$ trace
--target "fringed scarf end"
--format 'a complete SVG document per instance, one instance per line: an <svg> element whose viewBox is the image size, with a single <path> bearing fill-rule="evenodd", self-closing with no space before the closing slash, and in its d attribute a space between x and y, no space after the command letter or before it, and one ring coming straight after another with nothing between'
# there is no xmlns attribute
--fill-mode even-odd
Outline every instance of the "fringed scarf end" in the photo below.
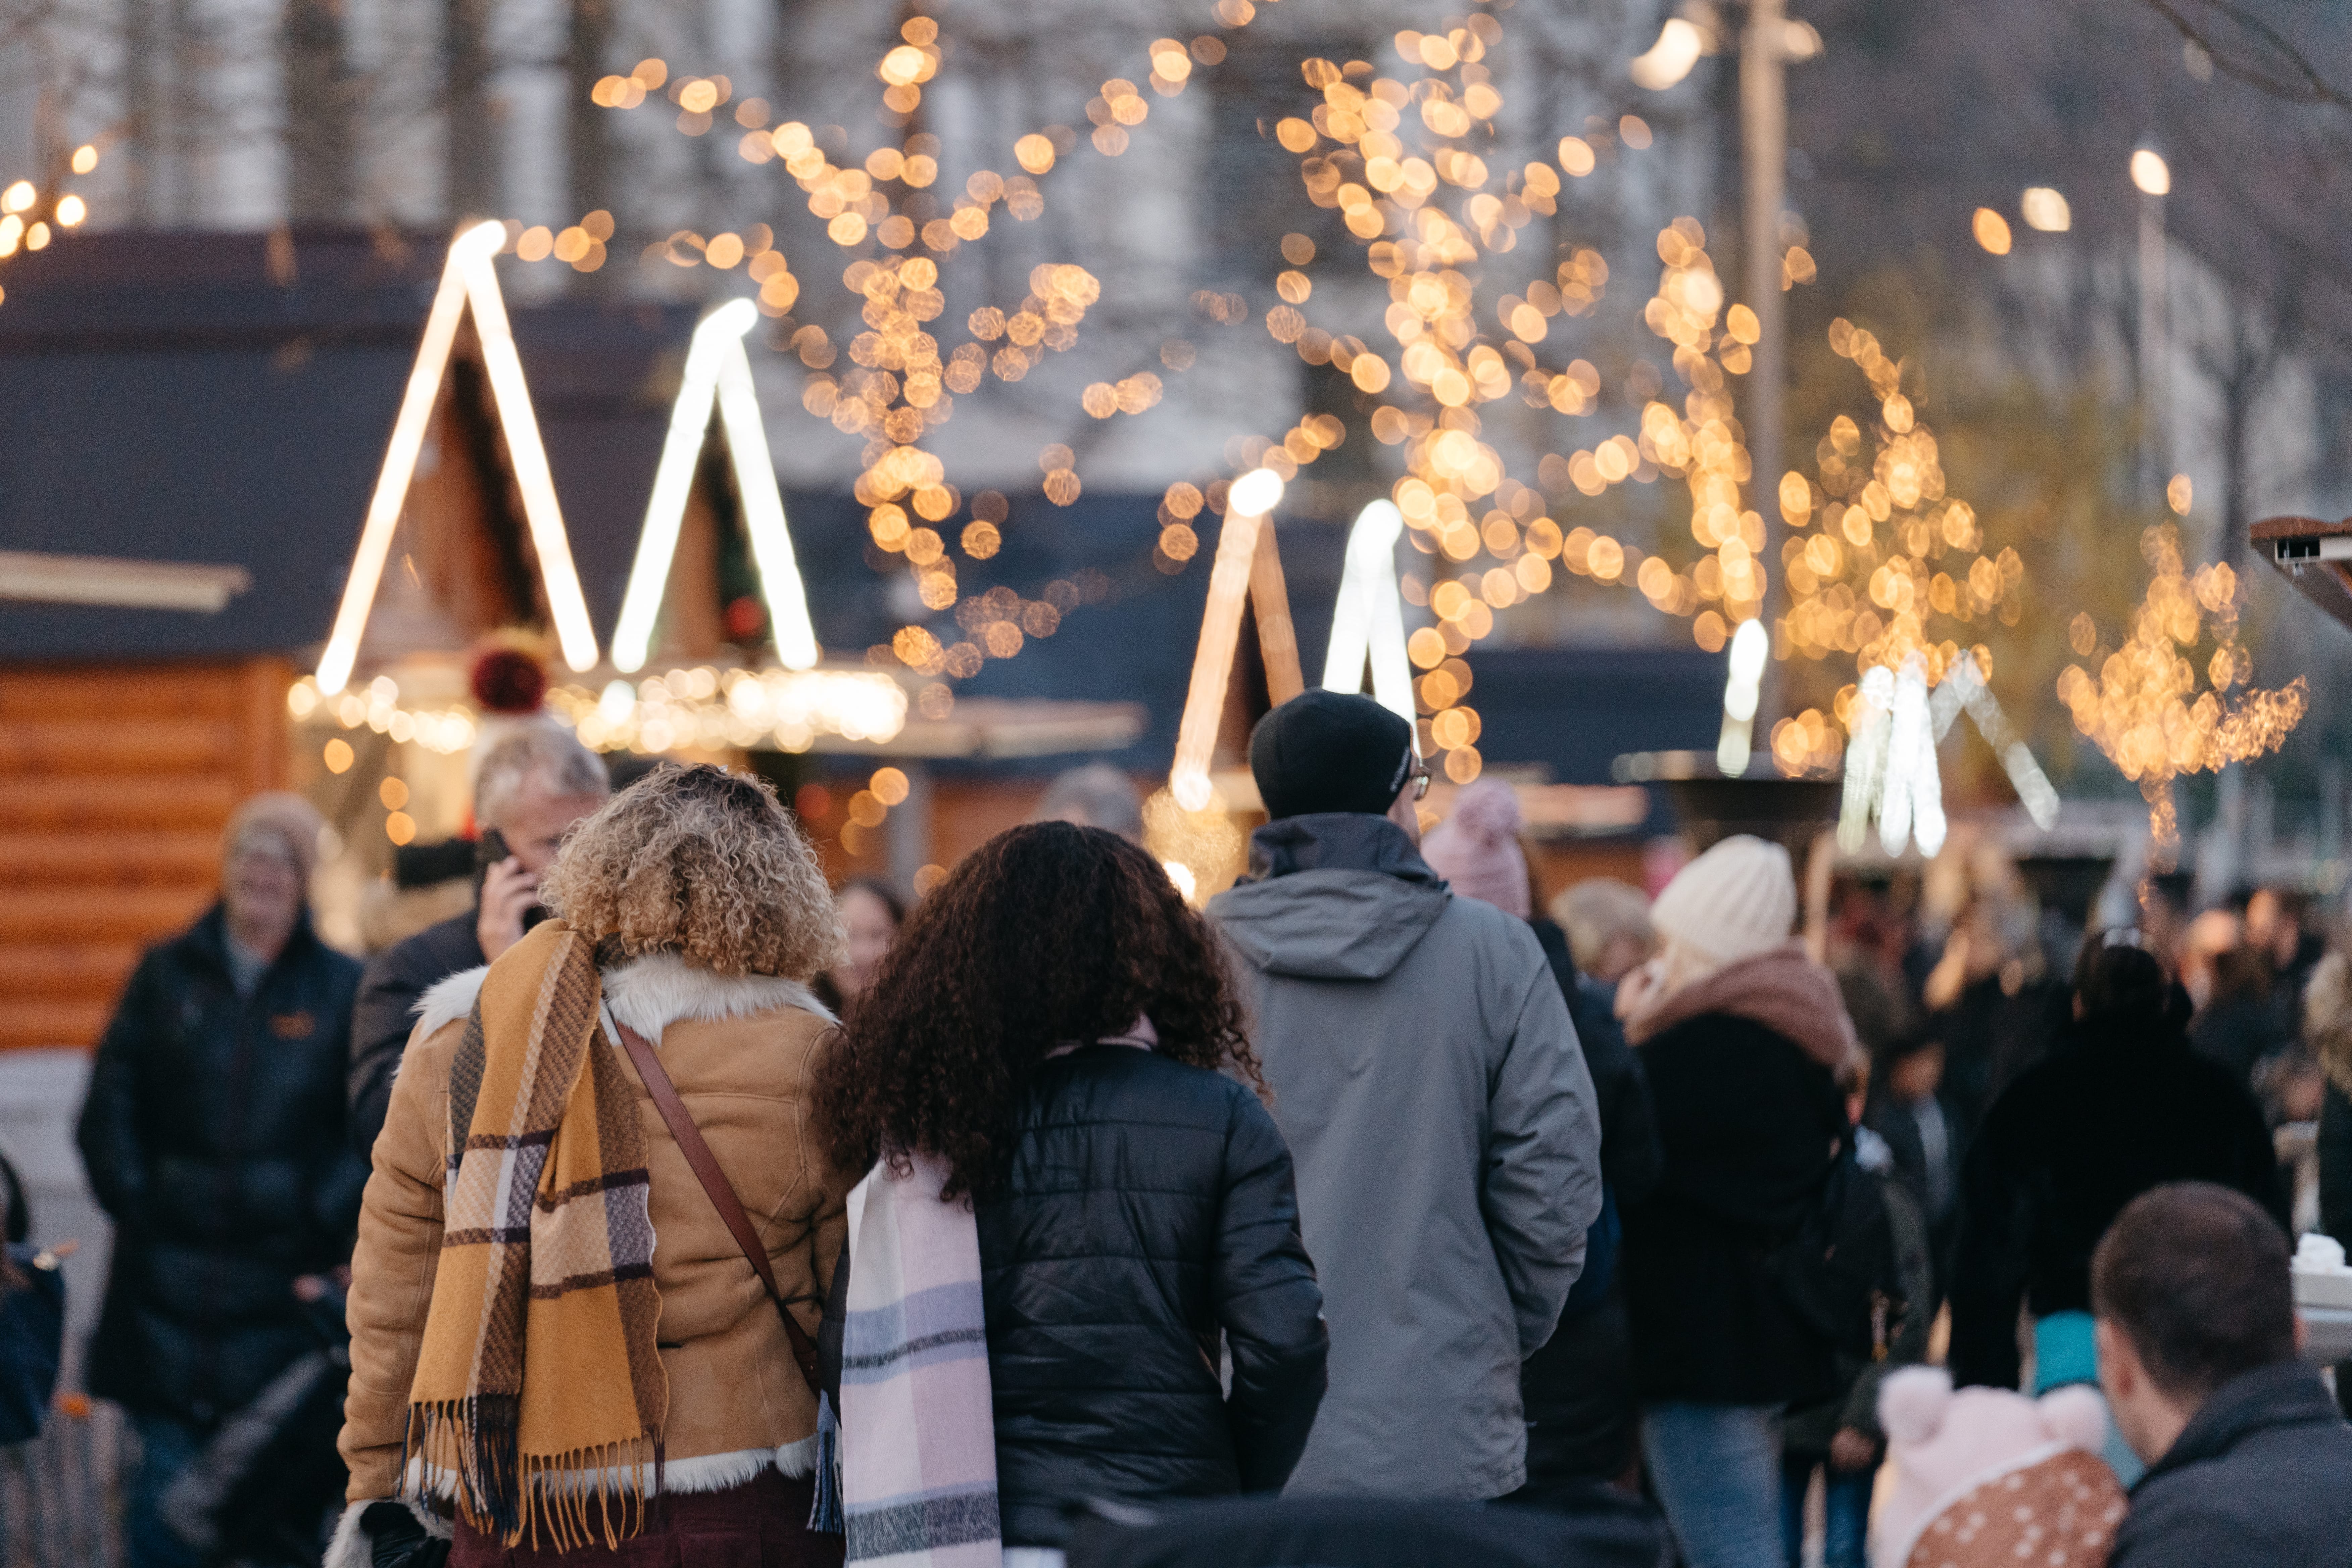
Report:
<svg viewBox="0 0 2352 1568"><path fill-rule="evenodd" d="M601 1542L610 1551L644 1531L651 1500L661 1491L667 1448L659 1433L553 1455L522 1455L517 1442L513 1396L482 1395L411 1407L404 1449L423 1462L403 1466L415 1496L429 1496L436 1475L447 1477L457 1512L469 1526L498 1538L506 1547L539 1546L542 1534L558 1552Z"/></svg>

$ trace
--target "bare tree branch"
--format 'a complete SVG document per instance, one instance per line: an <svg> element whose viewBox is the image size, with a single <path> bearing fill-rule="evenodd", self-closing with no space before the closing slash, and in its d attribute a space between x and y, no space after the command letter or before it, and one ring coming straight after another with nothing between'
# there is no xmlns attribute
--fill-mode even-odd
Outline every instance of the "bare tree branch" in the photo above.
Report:
<svg viewBox="0 0 2352 1568"><path fill-rule="evenodd" d="M2216 44L2212 31L2200 28L2173 0L2142 0L2144 4L2166 18L2184 37L2204 50L2219 71L2267 94L2291 102L2326 105L2352 110L2352 95L2330 83L2283 34L2232 0L2194 0L2205 9L2219 15L2252 38L2272 58L2276 69Z"/></svg>

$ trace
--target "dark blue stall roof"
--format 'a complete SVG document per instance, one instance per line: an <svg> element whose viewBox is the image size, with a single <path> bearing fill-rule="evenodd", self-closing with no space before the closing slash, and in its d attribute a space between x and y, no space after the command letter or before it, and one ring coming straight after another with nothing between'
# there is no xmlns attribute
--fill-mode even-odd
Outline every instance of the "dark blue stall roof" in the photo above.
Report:
<svg viewBox="0 0 2352 1568"><path fill-rule="evenodd" d="M269 238L260 235L74 234L8 265L0 312L0 548L246 566L254 584L216 615L0 603L0 659L142 658L299 651L326 635L440 267L440 243L347 231L296 231L290 273L272 271ZM1164 769L1172 752L1209 578L1206 552L1172 577L1151 567L1158 496L1086 492L1069 508L1015 494L998 557L962 567L968 593L1003 583L1035 599L1053 579L1101 573L1110 592L1066 616L1059 631L958 685L969 695L1141 701L1150 717L1141 740L1108 759L1143 773ZM667 403L693 311L630 302L568 301L511 311L583 585L601 635L612 626L667 423ZM1492 764L1542 763L1562 783L1605 783L1620 752L1711 747L1717 720L1722 659L1690 649L1495 648L1471 654L1483 753ZM866 564L865 511L846 494L803 493L787 500L822 643L843 654L887 640L903 622L888 602L891 579ZM1302 524L1282 536L1297 628L1310 675L1318 669L1345 533ZM1034 773L1066 760L989 765ZM931 623L952 639L951 616Z"/></svg>
<svg viewBox="0 0 2352 1568"><path fill-rule="evenodd" d="M0 658L140 658L290 651L322 639L333 614L441 263L440 245L339 230L293 233L290 273L273 274L266 235L71 235L8 266L0 313L0 549L245 565L254 585L216 614L16 604L0 606ZM667 418L661 361L683 348L691 312L658 307L567 302L510 312L582 577L599 626L611 625Z"/></svg>

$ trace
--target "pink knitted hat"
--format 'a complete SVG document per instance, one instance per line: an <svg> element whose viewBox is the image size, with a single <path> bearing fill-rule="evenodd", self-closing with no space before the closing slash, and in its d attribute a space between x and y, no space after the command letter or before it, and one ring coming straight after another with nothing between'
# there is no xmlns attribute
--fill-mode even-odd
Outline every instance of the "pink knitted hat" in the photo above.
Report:
<svg viewBox="0 0 2352 1568"><path fill-rule="evenodd" d="M1451 816L1424 837L1423 858L1461 895L1479 899L1525 921L1532 912L1528 865L1517 838L1524 822L1513 788L1502 780L1482 779L1461 789Z"/></svg>

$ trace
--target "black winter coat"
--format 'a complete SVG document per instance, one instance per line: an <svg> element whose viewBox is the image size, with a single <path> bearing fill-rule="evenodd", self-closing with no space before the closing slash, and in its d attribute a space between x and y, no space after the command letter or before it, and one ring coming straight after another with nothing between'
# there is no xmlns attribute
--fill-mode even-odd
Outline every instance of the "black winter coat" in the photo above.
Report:
<svg viewBox="0 0 2352 1568"><path fill-rule="evenodd" d="M440 980L487 963L478 937L478 910L468 910L429 927L376 953L365 965L352 1017L347 1087L352 1142L361 1159L368 1161L385 1118L394 1079L415 1020L415 1010L425 992Z"/></svg>
<svg viewBox="0 0 2352 1568"><path fill-rule="evenodd" d="M2319 1229L2352 1249L2352 1100L2331 1079L2325 1091L2317 1132Z"/></svg>
<svg viewBox="0 0 2352 1568"><path fill-rule="evenodd" d="M2137 1030L2084 1025L2003 1092L1988 1114L1963 1165L1960 1226L1951 1271L1949 1363L1956 1384L2015 1388L2021 1369L2016 1328L2021 1300L2032 1317L2090 1308L2089 1273L2092 1252L2114 1218L2131 1199L2165 1182L2203 1180L2235 1188L2254 1199L2287 1226L2286 1194L2270 1133L2248 1087L2235 1072L2195 1054L2175 1023Z"/></svg>
<svg viewBox="0 0 2352 1568"><path fill-rule="evenodd" d="M1560 926L1539 916L1529 921L1566 1001L1592 1079L1603 1138L1601 1160L1604 1177L1622 1205L1643 1199L1657 1182L1663 1163L1654 1111L1641 1059L1626 1041L1622 1025L1613 1016L1610 994L1581 977Z"/></svg>
<svg viewBox="0 0 2352 1568"><path fill-rule="evenodd" d="M2336 1568L2352 1558L2352 1435L2314 1370L2285 1363L2243 1373L2214 1390L2169 1448L2133 1488L2129 1511L2116 1535L2111 1568Z"/></svg>
<svg viewBox="0 0 2352 1568"><path fill-rule="evenodd" d="M90 1352L89 1391L133 1408L207 1426L247 1403L268 1380L318 1344L291 1289L297 1277L334 1268L348 1258L367 1168L351 1152L342 1086L359 963L324 945L304 921L246 1000L231 980L223 913L217 905L184 935L150 950L136 968L98 1050L77 1136L92 1189L117 1228L106 1299Z"/></svg>
<svg viewBox="0 0 2352 1568"><path fill-rule="evenodd" d="M1643 1398L1753 1405L1812 1403L1839 1392L1830 1347L1798 1320L1763 1268L1765 1256L1791 1235L1818 1197L1835 1152L1851 1134L1843 1096L1828 1068L1760 1022L1722 1014L1705 1014L1669 1027L1641 1047L1664 1158L1663 1177L1647 1200L1626 1206L1623 1258L1636 1383Z"/></svg>
<svg viewBox="0 0 2352 1568"><path fill-rule="evenodd" d="M1612 1268L1598 1292L1588 1291L1595 1258L1605 1256L1589 1234L1587 1276L1580 1277L1550 1341L1521 1364L1521 1394L1528 1427L1527 1485L1508 1500L1559 1508L1576 1506L1592 1480L1615 1480L1630 1472L1634 1451L1637 1397L1631 1366L1622 1270ZM1604 993L1580 977L1560 927L1539 916L1530 922L1566 999L1594 1086L1602 1134L1601 1166L1619 1210L1613 1221L1622 1226L1623 1205L1646 1198L1659 1179L1663 1160L1650 1093L1641 1059L1626 1041Z"/></svg>
<svg viewBox="0 0 2352 1568"><path fill-rule="evenodd" d="M1326 1331L1315 1274L1301 1240L1289 1153L1271 1117L1242 1084L1128 1046L1093 1045L1045 1062L1028 1087L1007 1181L977 1204L1004 1542L1055 1547L1066 1538L1065 1508L1092 1499L1145 1502L1279 1489L1303 1450L1325 1387ZM1220 1388L1220 1330L1232 1361L1231 1395Z"/></svg>
<svg viewBox="0 0 2352 1568"><path fill-rule="evenodd" d="M2268 996L2242 994L2212 1002L2196 1019L2189 1031L2190 1045L2199 1054L2228 1068L2239 1081L2252 1086L2256 1068L2264 1059L2294 1039L2294 1034L2280 1031L2276 1011Z"/></svg>

